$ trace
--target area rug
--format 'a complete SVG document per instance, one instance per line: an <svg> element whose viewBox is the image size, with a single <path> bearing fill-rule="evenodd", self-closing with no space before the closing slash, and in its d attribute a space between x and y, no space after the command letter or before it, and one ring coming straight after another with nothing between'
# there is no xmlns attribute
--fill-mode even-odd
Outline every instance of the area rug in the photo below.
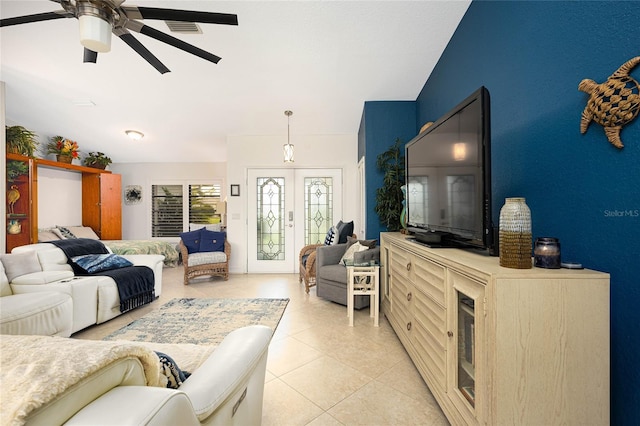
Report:
<svg viewBox="0 0 640 426"><path fill-rule="evenodd" d="M212 299L182 298L171 300L157 310L146 315L104 338L104 340L124 340L170 344L189 344L213 346L217 346L229 332L241 327L256 324L269 326L274 332L290 299L271 299L265 298L243 299Z"/></svg>

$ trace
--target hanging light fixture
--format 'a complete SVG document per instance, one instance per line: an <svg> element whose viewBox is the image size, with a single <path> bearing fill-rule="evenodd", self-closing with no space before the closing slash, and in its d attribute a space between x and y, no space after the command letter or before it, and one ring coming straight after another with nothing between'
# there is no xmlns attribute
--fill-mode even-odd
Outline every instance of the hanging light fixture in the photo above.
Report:
<svg viewBox="0 0 640 426"><path fill-rule="evenodd" d="M290 142L289 119L293 112L287 109L284 113L287 117L287 144L283 144L284 158L284 163L294 163L294 146Z"/></svg>

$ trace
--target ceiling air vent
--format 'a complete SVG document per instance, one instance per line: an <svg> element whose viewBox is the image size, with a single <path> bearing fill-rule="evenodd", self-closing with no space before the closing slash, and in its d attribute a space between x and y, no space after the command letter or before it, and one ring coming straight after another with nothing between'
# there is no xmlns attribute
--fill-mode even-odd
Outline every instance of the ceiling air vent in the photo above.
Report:
<svg viewBox="0 0 640 426"><path fill-rule="evenodd" d="M190 22L170 21L165 21L171 32L179 33L194 34L202 34L201 28L195 23Z"/></svg>

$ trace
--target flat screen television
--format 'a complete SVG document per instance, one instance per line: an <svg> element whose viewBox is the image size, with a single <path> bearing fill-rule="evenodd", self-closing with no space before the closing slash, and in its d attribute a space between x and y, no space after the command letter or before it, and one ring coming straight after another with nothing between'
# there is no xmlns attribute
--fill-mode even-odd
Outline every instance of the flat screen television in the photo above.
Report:
<svg viewBox="0 0 640 426"><path fill-rule="evenodd" d="M490 103L489 92L485 87L481 87L409 142L405 147L406 175L406 218L408 230L414 234L417 241L433 247L467 247L493 250L494 243L491 210L491 180Z"/></svg>

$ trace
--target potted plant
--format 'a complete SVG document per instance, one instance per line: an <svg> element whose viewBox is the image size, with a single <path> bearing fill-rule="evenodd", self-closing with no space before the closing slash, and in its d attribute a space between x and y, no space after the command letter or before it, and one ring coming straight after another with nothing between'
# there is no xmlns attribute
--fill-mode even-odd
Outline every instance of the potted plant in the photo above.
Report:
<svg viewBox="0 0 640 426"><path fill-rule="evenodd" d="M376 205L374 209L378 216L381 223L385 225L388 231L397 231L401 229L401 217L404 197L402 187L405 183L405 163L403 151L404 145L398 137L392 146L386 151L378 155L376 164L378 169L384 172L383 185L376 190Z"/></svg>
<svg viewBox="0 0 640 426"><path fill-rule="evenodd" d="M20 154L29 157L33 157L38 145L35 133L21 126L6 126L6 148L7 152Z"/></svg>
<svg viewBox="0 0 640 426"><path fill-rule="evenodd" d="M71 163L73 159L79 158L79 148L77 142L67 139L61 136L55 136L50 139L50 142L46 146L46 154L55 154L58 162Z"/></svg>
<svg viewBox="0 0 640 426"><path fill-rule="evenodd" d="M112 163L112 160L102 152L90 152L84 159L84 165L95 168L101 169L105 169L108 165Z"/></svg>

